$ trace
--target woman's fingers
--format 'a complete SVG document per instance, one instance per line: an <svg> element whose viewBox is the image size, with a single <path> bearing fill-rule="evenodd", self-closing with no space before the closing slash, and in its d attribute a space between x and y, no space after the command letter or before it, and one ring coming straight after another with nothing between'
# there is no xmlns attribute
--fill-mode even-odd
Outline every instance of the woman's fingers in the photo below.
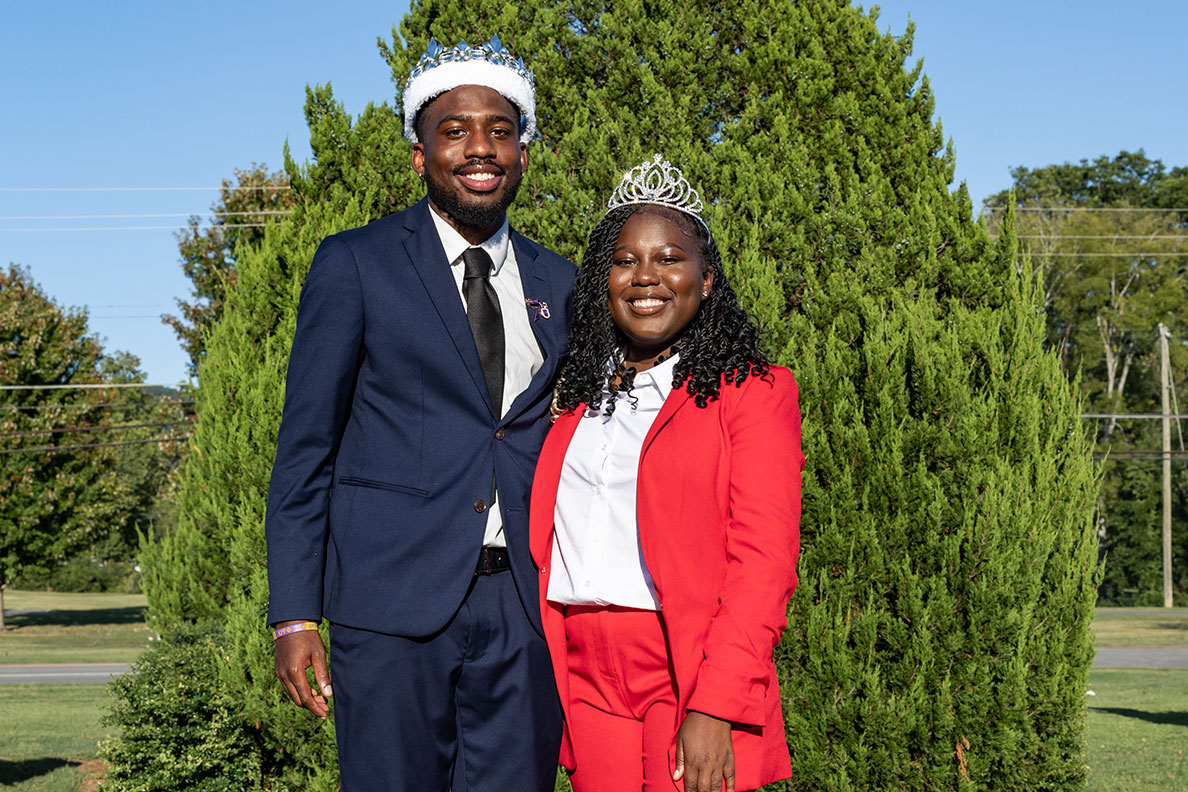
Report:
<svg viewBox="0 0 1188 792"><path fill-rule="evenodd" d="M678 732L676 749L677 771L674 775L674 780L684 779L685 792L734 792L734 761L729 722L696 711L688 713Z"/></svg>

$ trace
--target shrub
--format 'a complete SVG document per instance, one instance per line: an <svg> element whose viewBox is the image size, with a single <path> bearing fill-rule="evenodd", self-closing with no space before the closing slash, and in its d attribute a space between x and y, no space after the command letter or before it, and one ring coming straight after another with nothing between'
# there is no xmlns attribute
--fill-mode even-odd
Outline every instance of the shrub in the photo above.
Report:
<svg viewBox="0 0 1188 792"><path fill-rule="evenodd" d="M115 701L105 723L119 727L119 735L100 744L100 753L111 766L102 788L110 792L237 792L259 789L264 775L263 752L256 729L242 721L237 699L220 681L220 670L228 663L222 627L214 621L173 628L162 641L145 652L129 673L115 679L109 687Z"/></svg>

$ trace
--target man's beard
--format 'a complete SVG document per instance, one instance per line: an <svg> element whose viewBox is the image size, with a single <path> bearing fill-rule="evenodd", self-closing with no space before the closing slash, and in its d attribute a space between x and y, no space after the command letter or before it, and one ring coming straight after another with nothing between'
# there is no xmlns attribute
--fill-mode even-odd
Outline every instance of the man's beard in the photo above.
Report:
<svg viewBox="0 0 1188 792"><path fill-rule="evenodd" d="M501 186L502 198L498 200L480 200L473 203L464 203L462 189L449 190L446 186L435 181L427 167L424 172L428 196L435 206L451 218L461 227L483 230L496 227L503 223L507 207L511 205L517 193L522 180L522 172L513 175L504 168L502 176L505 181Z"/></svg>

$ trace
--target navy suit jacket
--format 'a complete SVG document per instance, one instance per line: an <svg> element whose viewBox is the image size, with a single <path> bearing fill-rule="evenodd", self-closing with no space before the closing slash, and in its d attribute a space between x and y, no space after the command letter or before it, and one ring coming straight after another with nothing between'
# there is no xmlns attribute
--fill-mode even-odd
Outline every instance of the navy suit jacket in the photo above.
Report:
<svg viewBox="0 0 1188 792"><path fill-rule="evenodd" d="M540 631L536 572L530 556L527 508L535 463L546 433L554 378L564 347L576 268L567 260L514 232L510 234L526 298L546 302L551 317L540 319L529 305L500 307L528 311L545 363L501 419L495 417L466 313L425 199L411 208L325 239L316 253L302 291L286 383L285 404L269 492L266 525L270 593L269 624L292 619L326 619L346 626L411 637L431 635L445 625L462 602L475 568L488 515L479 506L490 499L493 472L515 581L529 621Z"/></svg>

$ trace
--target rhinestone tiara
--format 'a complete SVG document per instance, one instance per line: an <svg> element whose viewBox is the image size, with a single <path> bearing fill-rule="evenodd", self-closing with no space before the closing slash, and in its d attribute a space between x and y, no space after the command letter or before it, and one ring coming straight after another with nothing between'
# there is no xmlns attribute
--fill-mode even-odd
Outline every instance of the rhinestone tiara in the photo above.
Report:
<svg viewBox="0 0 1188 792"><path fill-rule="evenodd" d="M478 46L470 46L464 40L447 49L431 38L426 51L410 71L403 94L405 134L413 143L418 142L415 129L416 116L425 105L444 92L465 84L483 85L492 88L509 100L521 113L521 142L528 142L535 131L535 85L532 71L526 67L522 59L514 57L502 44L496 34L489 41Z"/></svg>
<svg viewBox="0 0 1188 792"><path fill-rule="evenodd" d="M703 205L697 192L690 184L679 169L656 153L651 160L647 160L626 172L607 203L608 210L630 205L647 204L668 207L686 214L695 219L708 231L708 226L701 215Z"/></svg>

